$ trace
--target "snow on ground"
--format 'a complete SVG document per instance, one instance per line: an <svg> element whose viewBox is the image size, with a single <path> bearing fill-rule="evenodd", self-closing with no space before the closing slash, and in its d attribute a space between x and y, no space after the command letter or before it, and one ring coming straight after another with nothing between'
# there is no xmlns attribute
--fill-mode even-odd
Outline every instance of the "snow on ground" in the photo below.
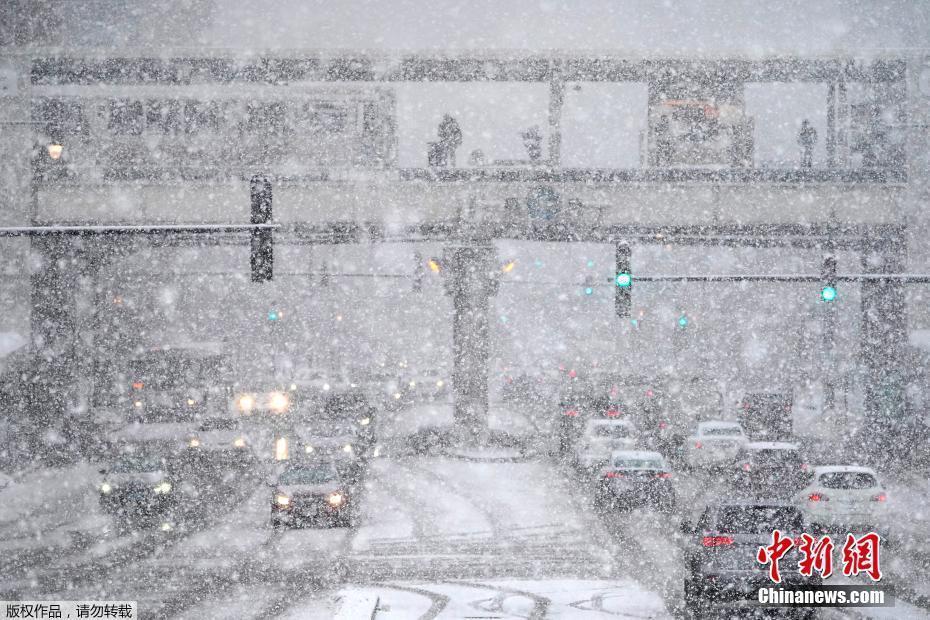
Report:
<svg viewBox="0 0 930 620"><path fill-rule="evenodd" d="M340 612L334 618L369 618L375 603L378 610L376 617L384 620L432 617L442 620L460 618L571 618L582 617L594 620L612 618L669 618L660 596L630 581L568 580L554 579L550 580L496 580L432 582L394 582L361 588L347 588L339 592Z"/></svg>

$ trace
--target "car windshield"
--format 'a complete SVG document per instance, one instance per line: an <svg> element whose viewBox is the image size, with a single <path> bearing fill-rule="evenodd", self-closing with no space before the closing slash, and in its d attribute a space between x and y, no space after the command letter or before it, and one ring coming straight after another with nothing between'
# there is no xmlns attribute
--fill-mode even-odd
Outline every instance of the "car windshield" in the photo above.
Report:
<svg viewBox="0 0 930 620"><path fill-rule="evenodd" d="M829 489L858 490L875 488L877 485L877 481L873 475L863 472L828 472L820 475L819 481L822 486Z"/></svg>
<svg viewBox="0 0 930 620"><path fill-rule="evenodd" d="M803 521L801 513L795 507L780 506L776 507L748 505L750 506L731 506L721 508L718 513L716 523L716 530L723 533L759 534L770 534L773 530L796 531L802 529Z"/></svg>
<svg viewBox="0 0 930 620"><path fill-rule="evenodd" d="M141 455L128 455L120 458L113 462L109 469L110 472L117 473L137 473L154 472L164 469L165 465L164 461L157 457Z"/></svg>
<svg viewBox="0 0 930 620"><path fill-rule="evenodd" d="M338 480L339 475L335 467L328 465L319 465L317 466L311 466L294 468L286 470L279 475L278 482L282 485L309 485L322 484Z"/></svg>

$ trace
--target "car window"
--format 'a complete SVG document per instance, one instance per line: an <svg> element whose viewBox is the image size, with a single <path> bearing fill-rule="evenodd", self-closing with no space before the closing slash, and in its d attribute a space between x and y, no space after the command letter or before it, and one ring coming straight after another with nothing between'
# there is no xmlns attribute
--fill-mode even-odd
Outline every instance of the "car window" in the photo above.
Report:
<svg viewBox="0 0 930 620"><path fill-rule="evenodd" d="M831 489L852 490L857 490L874 488L877 484L876 480L871 474L863 472L829 472L820 475L820 483L823 487Z"/></svg>
<svg viewBox="0 0 930 620"><path fill-rule="evenodd" d="M708 436L738 436L742 434L740 428L736 427L706 427L702 429L702 434Z"/></svg>
<svg viewBox="0 0 930 620"><path fill-rule="evenodd" d="M592 436L599 438L614 438L618 439L627 438L630 436L629 428L621 425L598 425L593 427L592 432Z"/></svg>
<svg viewBox="0 0 930 620"><path fill-rule="evenodd" d="M281 473L279 477L279 483L283 485L316 484L320 484L330 482L338 479L338 474L335 468L328 465L323 466L304 467L289 469Z"/></svg>
<svg viewBox="0 0 930 620"><path fill-rule="evenodd" d="M120 458L113 463L109 469L115 473L140 473L157 471L164 468L164 463L160 458L138 455L128 455Z"/></svg>
<svg viewBox="0 0 930 620"><path fill-rule="evenodd" d="M800 454L794 450L765 449L757 451L753 454L752 459L755 464L764 466L785 467L799 467L801 463Z"/></svg>
<svg viewBox="0 0 930 620"><path fill-rule="evenodd" d="M727 533L762 534L769 533L776 529L789 531L802 529L803 523L801 514L796 508L785 506L769 507L771 506L729 506L721 508L717 516L716 530Z"/></svg>
<svg viewBox="0 0 930 620"><path fill-rule="evenodd" d="M229 430L237 430L240 426L238 421L234 419L222 418L213 418L215 419L204 420L200 426L200 431Z"/></svg>

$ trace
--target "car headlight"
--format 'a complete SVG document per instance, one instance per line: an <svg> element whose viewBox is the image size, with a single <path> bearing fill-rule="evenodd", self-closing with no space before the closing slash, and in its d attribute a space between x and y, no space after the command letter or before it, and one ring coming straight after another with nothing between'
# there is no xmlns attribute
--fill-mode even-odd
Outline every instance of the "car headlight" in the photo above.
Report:
<svg viewBox="0 0 930 620"><path fill-rule="evenodd" d="M171 492L172 486L170 482L166 481L162 481L154 487L154 492L157 494L167 494Z"/></svg>
<svg viewBox="0 0 930 620"><path fill-rule="evenodd" d="M233 445L238 448L242 448L246 447L246 442L244 438L242 437L238 437L233 441Z"/></svg>
<svg viewBox="0 0 930 620"><path fill-rule="evenodd" d="M334 492L327 496L327 501L330 506L337 507L341 506L345 501L345 496L338 492Z"/></svg>
<svg viewBox="0 0 930 620"><path fill-rule="evenodd" d="M416 386L416 381L410 381L408 385L410 386L408 387L415 388Z"/></svg>
<svg viewBox="0 0 930 620"><path fill-rule="evenodd" d="M197 438L191 438L188 445L192 448L196 448L201 446L201 441Z"/></svg>
<svg viewBox="0 0 930 620"><path fill-rule="evenodd" d="M285 393L279 392L275 392L271 394L269 401L269 405L272 410L278 412L283 412L287 410L290 404L289 398Z"/></svg>
<svg viewBox="0 0 930 620"><path fill-rule="evenodd" d="M276 504L283 507L289 506L290 502L290 498L283 494L277 494L275 498Z"/></svg>
<svg viewBox="0 0 930 620"><path fill-rule="evenodd" d="M305 453L309 454L313 452L314 451L314 447L311 445L306 445L305 448Z"/></svg>
<svg viewBox="0 0 930 620"><path fill-rule="evenodd" d="M328 391L332 388L331 387L328 383L324 383L322 386L322 390L324 391Z"/></svg>
<svg viewBox="0 0 930 620"><path fill-rule="evenodd" d="M348 453L352 453L353 451L353 447L351 444L347 444L342 448L343 452Z"/></svg>
<svg viewBox="0 0 930 620"><path fill-rule="evenodd" d="M395 400L399 400L401 398L401 394L399 392L395 392L393 396Z"/></svg>
<svg viewBox="0 0 930 620"><path fill-rule="evenodd" d="M255 399L250 395L241 395L237 401L237 405L240 410L244 412L250 412L255 404Z"/></svg>
<svg viewBox="0 0 930 620"><path fill-rule="evenodd" d="M141 400L137 400L133 402L135 408L140 408L144 405L143 404Z"/></svg>
<svg viewBox="0 0 930 620"><path fill-rule="evenodd" d="M381 448L380 446L376 446L373 451L373 456L376 457L380 457L381 453Z"/></svg>
<svg viewBox="0 0 930 620"><path fill-rule="evenodd" d="M287 460L289 457L288 443L287 438L283 437L279 437L275 442L275 460L281 461L282 460Z"/></svg>
<svg viewBox="0 0 930 620"><path fill-rule="evenodd" d="M106 495L111 493L112 491L112 487L109 483L105 482L101 484L99 489L102 494Z"/></svg>
<svg viewBox="0 0 930 620"><path fill-rule="evenodd" d="M370 417L364 417L366 418L362 418L359 420L359 424L363 426L367 426L371 421Z"/></svg>
<svg viewBox="0 0 930 620"><path fill-rule="evenodd" d="M188 406L193 406L196 404L196 400L192 398L188 398L187 401Z"/></svg>
<svg viewBox="0 0 930 620"><path fill-rule="evenodd" d="M436 382L436 387L441 388L445 385L445 382L441 379Z"/></svg>

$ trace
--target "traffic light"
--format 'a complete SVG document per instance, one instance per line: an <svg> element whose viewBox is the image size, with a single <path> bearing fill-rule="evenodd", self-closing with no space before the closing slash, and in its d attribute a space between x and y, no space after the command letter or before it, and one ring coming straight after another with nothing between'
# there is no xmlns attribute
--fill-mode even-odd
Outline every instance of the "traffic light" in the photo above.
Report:
<svg viewBox="0 0 930 620"><path fill-rule="evenodd" d="M277 321L282 317L282 313L273 309L268 312L267 319L272 322Z"/></svg>
<svg viewBox="0 0 930 620"><path fill-rule="evenodd" d="M687 328L688 324L689 324L689 320L688 316L683 312L679 317L677 321L679 328L683 329Z"/></svg>
<svg viewBox="0 0 930 620"><path fill-rule="evenodd" d="M252 229L251 234L250 260L251 268L251 278L253 282L263 282L272 280L273 274L273 232L269 229ZM272 189L271 184L263 175L254 175L251 180L250 186L251 194L251 224L270 224L272 219Z"/></svg>
<svg viewBox="0 0 930 620"><path fill-rule="evenodd" d="M831 255L824 255L821 272L822 282L822 286L820 296L822 301L827 302L832 302L836 300L838 293L836 287L836 276L837 264L835 256Z"/></svg>
<svg viewBox="0 0 930 620"><path fill-rule="evenodd" d="M623 318L629 318L631 309L631 295L632 283L631 260L631 250L629 246L626 242L621 242L616 245L616 266L614 279L615 301L615 312L618 317Z"/></svg>
<svg viewBox="0 0 930 620"><path fill-rule="evenodd" d="M585 280L582 291L585 296L593 296L595 289L595 283L594 278L588 276Z"/></svg>

